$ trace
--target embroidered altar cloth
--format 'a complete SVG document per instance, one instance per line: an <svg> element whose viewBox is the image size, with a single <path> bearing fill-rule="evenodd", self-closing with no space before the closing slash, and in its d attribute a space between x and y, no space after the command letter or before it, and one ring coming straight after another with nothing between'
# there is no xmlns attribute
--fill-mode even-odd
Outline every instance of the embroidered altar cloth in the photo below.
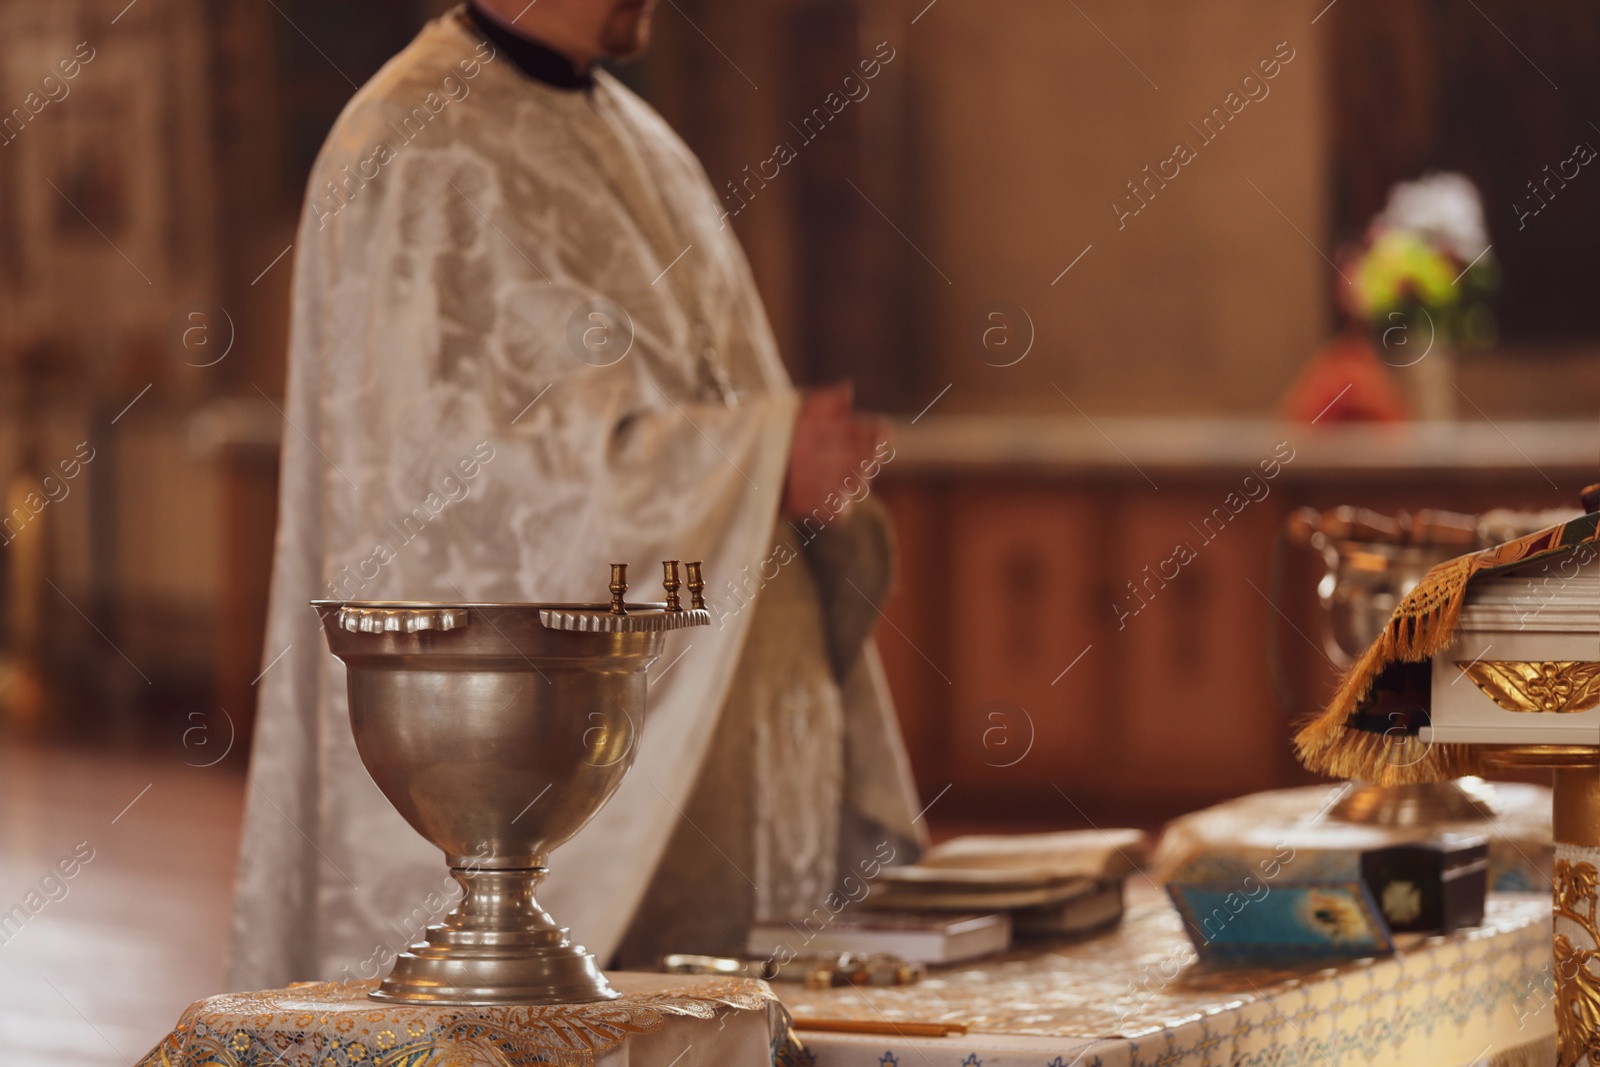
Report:
<svg viewBox="0 0 1600 1067"><path fill-rule="evenodd" d="M1092 940L1010 954L934 971L926 981L910 987L813 990L777 986L817 1067L1291 1067L1389 1067L1546 1066L1555 1061L1550 902L1544 894L1492 894L1483 926L1416 941L1390 957L1328 967L1211 969L1198 964L1174 909L1154 891L1132 893L1133 902L1120 929ZM903 1023L955 1023L968 1031L943 1037L912 1037L892 1031ZM890 1031L869 1036L807 1029L810 1020L849 1020Z"/></svg>
<svg viewBox="0 0 1600 1067"><path fill-rule="evenodd" d="M219 995L199 1001L185 1011L177 1026L136 1067L529 1067L548 1064L564 1067L699 1067L762 1067L770 1064L791 1038L784 1011L765 984L751 979L617 973L606 976L624 996L610 1002L537 1006L408 1005L369 999L378 982L297 983L281 990Z"/></svg>

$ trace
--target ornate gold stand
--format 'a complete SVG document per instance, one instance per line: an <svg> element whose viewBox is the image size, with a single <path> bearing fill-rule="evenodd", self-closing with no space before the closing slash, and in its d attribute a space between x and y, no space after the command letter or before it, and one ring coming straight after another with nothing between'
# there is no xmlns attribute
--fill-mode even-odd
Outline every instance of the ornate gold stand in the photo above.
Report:
<svg viewBox="0 0 1600 1067"><path fill-rule="evenodd" d="M1363 825L1399 827L1436 825L1440 823L1489 821L1498 815L1492 787L1476 777L1448 781L1388 786L1358 785L1328 812L1330 817L1340 821Z"/></svg>
<svg viewBox="0 0 1600 1067"><path fill-rule="evenodd" d="M1600 917L1597 912L1600 871L1596 862L1600 857L1600 749L1584 746L1544 745L1485 748L1481 754L1485 762L1505 767L1548 768L1553 771L1553 834L1557 851L1553 875L1553 945L1556 1025L1558 1041L1557 1067L1600 1067Z"/></svg>

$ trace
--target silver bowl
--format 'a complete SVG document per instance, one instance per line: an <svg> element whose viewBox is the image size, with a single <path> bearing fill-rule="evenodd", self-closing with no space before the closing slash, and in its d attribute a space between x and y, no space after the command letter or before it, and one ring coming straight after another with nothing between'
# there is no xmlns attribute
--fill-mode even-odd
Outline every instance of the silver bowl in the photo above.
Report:
<svg viewBox="0 0 1600 1067"><path fill-rule="evenodd" d="M668 630L710 623L708 611L659 604L603 605L316 601L331 651L347 665L350 721L360 758L380 790L414 829L440 849L465 895L455 910L400 957L373 997L392 1001L473 1004L588 1002L616 998L593 956L571 940L534 898L552 850L575 835L613 795L632 765L644 713L648 667L659 657Z"/></svg>
<svg viewBox="0 0 1600 1067"><path fill-rule="evenodd" d="M1305 507L1287 517L1286 528L1291 539L1322 554L1325 569L1316 590L1325 621L1324 649L1330 663L1348 668L1382 632L1397 605L1434 566L1485 544L1477 517L1427 510L1388 517L1362 508L1344 507L1320 513ZM1479 778L1392 785L1358 784L1325 813L1330 819L1365 825L1407 827L1493 820L1499 813L1493 788Z"/></svg>

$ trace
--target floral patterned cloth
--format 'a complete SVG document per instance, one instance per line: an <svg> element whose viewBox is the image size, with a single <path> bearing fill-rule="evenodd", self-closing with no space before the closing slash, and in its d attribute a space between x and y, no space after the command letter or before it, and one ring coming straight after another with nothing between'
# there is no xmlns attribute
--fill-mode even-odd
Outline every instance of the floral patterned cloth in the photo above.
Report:
<svg viewBox="0 0 1600 1067"><path fill-rule="evenodd" d="M1152 891L1131 907L1120 929L1101 937L937 970L919 985L900 988L812 990L778 986L816 1067L1243 1067L1400 1067L1514 1063L1531 1046L1553 1061L1550 902L1545 894L1492 894L1484 926L1415 942L1388 958L1298 968L1210 968L1197 964L1175 911ZM967 1027L965 1035L918 1039L893 1033L895 1024L956 1023ZM871 1036L807 1030L807 1022L820 1019L876 1024L890 1032Z"/></svg>
<svg viewBox="0 0 1600 1067"><path fill-rule="evenodd" d="M741 979L618 974L608 976L624 995L618 1000L593 1004L466 1007L385 1003L367 997L377 982L301 983L277 990L216 996L194 1003L167 1037L141 1061L138 1067L510 1067L541 1064L589 1067L638 1036L655 1034L675 1018L720 1022L715 1031L705 1027L686 1042L702 1051L693 1062L737 1064L734 1046L747 1053L753 1026L768 1035L761 1063L784 1053L790 1035L785 1014L763 982Z"/></svg>

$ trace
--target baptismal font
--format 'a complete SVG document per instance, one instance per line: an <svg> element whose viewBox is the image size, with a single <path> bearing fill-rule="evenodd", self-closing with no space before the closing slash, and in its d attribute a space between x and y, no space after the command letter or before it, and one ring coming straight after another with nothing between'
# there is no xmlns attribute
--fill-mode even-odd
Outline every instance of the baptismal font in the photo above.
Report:
<svg viewBox="0 0 1600 1067"><path fill-rule="evenodd" d="M347 666L350 721L360 758L380 790L414 829L439 848L465 895L455 910L398 960L373 997L391 1001L456 1004L578 1003L616 998L592 954L573 942L534 898L537 885L547 876L549 853L577 833L615 793L634 761L644 716L648 668L659 658L669 631L709 624L700 562L686 564L686 584L678 561L666 561L663 603L627 603L627 565L612 564L610 603L564 604L316 601L331 651ZM690 592L689 607L679 601L684 583Z"/></svg>

